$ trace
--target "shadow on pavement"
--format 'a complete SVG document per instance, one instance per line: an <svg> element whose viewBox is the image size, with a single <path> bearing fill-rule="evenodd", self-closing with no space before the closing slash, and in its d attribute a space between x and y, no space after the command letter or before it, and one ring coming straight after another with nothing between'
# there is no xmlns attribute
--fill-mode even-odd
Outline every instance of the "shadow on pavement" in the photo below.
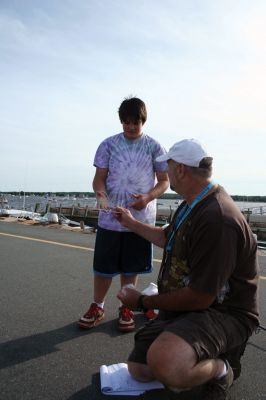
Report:
<svg viewBox="0 0 266 400"><path fill-rule="evenodd" d="M100 377L99 373L92 375L92 384L71 396L66 400L105 400L109 397L113 400L189 400L193 399L202 400L202 387L199 387L192 390L188 390L178 394L170 391L166 389L155 389L147 391L141 395L135 396L117 396L113 395L111 396L107 396L102 394L100 388Z"/></svg>
<svg viewBox="0 0 266 400"><path fill-rule="evenodd" d="M174 393L166 389L157 389L148 391L138 396L108 396L113 400L193 400L204 400L204 386L200 386L191 390L184 391L180 393ZM66 400L105 400L109 397L102 394L100 388L100 378L99 373L92 375L92 380L90 385L78 392L74 394ZM239 399L239 390L241 386L241 380L236 380L231 390L231 398L235 399ZM260 346L254 343L254 340L259 337L255 334L248 343L249 347L256 349L260 352L260 351L265 352L264 346ZM263 394L262 397L255 397L259 399L266 399ZM247 397L248 400L251 397Z"/></svg>
<svg viewBox="0 0 266 400"><path fill-rule="evenodd" d="M92 375L92 383L88 387L84 388L71 396L66 400L105 400L109 398L113 400L132 400L139 399L139 396L117 396L113 395L111 396L107 396L102 394L100 388L100 377L99 373Z"/></svg>
<svg viewBox="0 0 266 400"><path fill-rule="evenodd" d="M60 328L46 332L20 338L6 342L0 344L0 369L8 367L54 352L59 350L55 347L59 344L88 334L99 332L103 332L112 337L118 337L125 334L117 331L115 322L111 320L102 323L93 330L85 330L79 329L76 322L71 323Z"/></svg>
<svg viewBox="0 0 266 400"><path fill-rule="evenodd" d="M0 344L0 369L8 367L54 352L59 350L55 347L59 344L77 338L81 336L88 335L92 333L103 332L113 338L125 335L126 333L119 332L116 327L117 320L109 320L90 330L83 330L78 328L76 321L57 329L13 340ZM144 324L147 320L142 314L136 315L136 328L138 328Z"/></svg>

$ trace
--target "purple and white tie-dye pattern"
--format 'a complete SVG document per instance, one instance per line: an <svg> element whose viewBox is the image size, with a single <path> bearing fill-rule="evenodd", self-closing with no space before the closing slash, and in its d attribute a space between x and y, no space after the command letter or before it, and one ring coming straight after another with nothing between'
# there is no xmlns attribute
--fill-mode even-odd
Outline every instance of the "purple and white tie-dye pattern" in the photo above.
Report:
<svg viewBox="0 0 266 400"><path fill-rule="evenodd" d="M108 168L109 172L106 182L106 189L110 207L121 206L128 208L136 219L151 224L155 224L156 210L156 200L152 201L143 209L139 211L129 207L130 204L134 202L133 194L143 194L148 192L155 186L155 171L167 171L167 163L156 163L155 158L165 153L164 148L155 140L144 134L139 138L135 140L127 140L122 132L104 140L100 145L97 150L94 161L94 166L101 168ZM104 212L100 211L99 216L98 223L100 227L111 230L118 231L128 231L128 229L122 226L113 216L111 212Z"/></svg>

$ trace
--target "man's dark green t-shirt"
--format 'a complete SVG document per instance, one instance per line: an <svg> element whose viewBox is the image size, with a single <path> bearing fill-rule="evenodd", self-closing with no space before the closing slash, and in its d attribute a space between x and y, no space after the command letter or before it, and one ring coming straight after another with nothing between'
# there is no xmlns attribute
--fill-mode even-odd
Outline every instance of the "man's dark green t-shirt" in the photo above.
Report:
<svg viewBox="0 0 266 400"><path fill-rule="evenodd" d="M244 323L251 331L258 323L258 279L259 281L257 254L257 245L253 234L245 218L232 199L220 185L216 190L196 205L176 232L171 252L164 251L164 255L158 279L159 293L171 292L183 287L190 287L198 291L215 295L216 299L211 306L223 312L234 315ZM165 233L169 236L173 229L175 218L185 204L183 202L178 209L170 225L166 228ZM165 313L166 319L175 313Z"/></svg>

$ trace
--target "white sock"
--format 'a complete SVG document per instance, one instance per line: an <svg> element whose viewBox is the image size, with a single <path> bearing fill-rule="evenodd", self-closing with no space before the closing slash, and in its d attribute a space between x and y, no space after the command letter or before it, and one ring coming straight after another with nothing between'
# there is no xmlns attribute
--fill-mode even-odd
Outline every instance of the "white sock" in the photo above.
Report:
<svg viewBox="0 0 266 400"><path fill-rule="evenodd" d="M99 307L103 309L104 307L104 302L99 303L95 302L97 305Z"/></svg>
<svg viewBox="0 0 266 400"><path fill-rule="evenodd" d="M224 377L226 375L228 371L227 365L224 361L224 365L223 370L220 374L216 376L216 379L220 379Z"/></svg>

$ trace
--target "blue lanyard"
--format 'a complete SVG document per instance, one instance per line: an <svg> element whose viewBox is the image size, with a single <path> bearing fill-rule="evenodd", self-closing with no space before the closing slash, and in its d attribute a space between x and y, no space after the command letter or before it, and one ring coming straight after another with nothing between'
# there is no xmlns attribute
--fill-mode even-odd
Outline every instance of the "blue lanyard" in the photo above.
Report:
<svg viewBox="0 0 266 400"><path fill-rule="evenodd" d="M210 182L197 196L190 205L186 204L179 213L176 218L172 232L170 234L169 238L167 242L166 249L167 252L171 252L175 235L177 231L181 225L190 213L195 206L199 203L206 193L208 193L210 189L214 186L214 182Z"/></svg>

